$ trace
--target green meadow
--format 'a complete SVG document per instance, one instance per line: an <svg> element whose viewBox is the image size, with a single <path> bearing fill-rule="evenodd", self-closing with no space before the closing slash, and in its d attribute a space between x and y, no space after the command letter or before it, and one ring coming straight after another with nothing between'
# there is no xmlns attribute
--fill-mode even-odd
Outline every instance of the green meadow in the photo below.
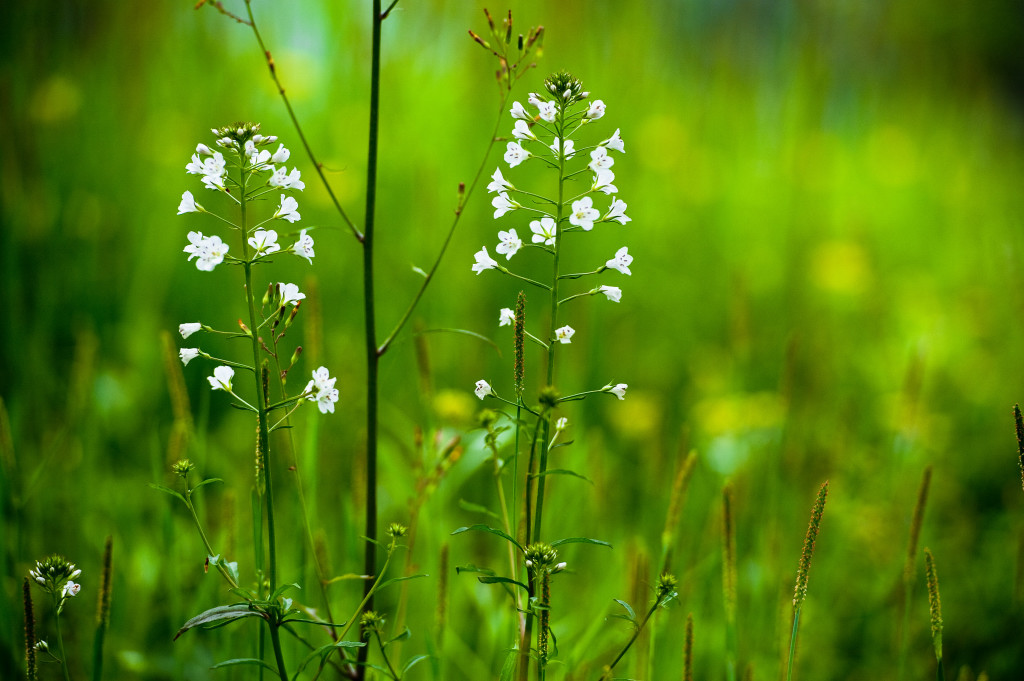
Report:
<svg viewBox="0 0 1024 681"><path fill-rule="evenodd" d="M615 181L631 222L598 224L566 254L565 271L584 272L628 245L632 275L606 272L592 282L622 287L621 303L593 295L572 308L573 343L558 347L557 384L562 394L628 383L624 401L606 393L558 405L569 424L549 466L576 474L546 476L544 535L593 538L612 545L560 545L550 599L551 679L684 679L684 656L698 679L786 679L797 571L816 494L827 479L828 494L801 607L792 679L935 679L924 548L934 556L942 602L945 679L1017 679L1024 675L1024 461L1015 441L1013 405L1024 400L1024 101L1019 8L1008 0L948 6L916 0L809 2L548 2L517 0L488 7L499 22L511 7L514 37L543 24L543 52L510 93L524 105L549 74L567 70L608 107L588 145L621 131L626 153L615 156ZM192 1L143 3L67 0L12 3L0 27L0 291L6 323L0 335L0 679L26 678L22 582L38 560L57 552L78 565L81 589L60 614L70 679L91 679L105 538L113 545L110 613L102 654L104 679L274 679L277 672L245 665L211 670L219 661L259 656L255 617L172 639L189 617L237 599L213 568L185 505L149 484L181 489L170 467L185 457L197 466L189 480L222 479L193 493L208 539L255 589L252 496L256 478L255 421L207 382L215 363L178 361L178 349L197 341L211 355L252 363L247 344L206 334L183 342L177 325L192 321L234 331L247 315L240 267L199 272L182 251L188 231L213 229L206 216L174 214L185 189L212 209L231 207L184 170L198 143L213 144L210 128L253 120L287 146L307 188L296 196L317 257L278 257L270 281L295 282L308 295L284 341L304 348L287 385L297 394L318 366L329 366L340 396L333 415L306 404L271 439L279 571L296 604L345 622L362 601L368 469L362 251L314 170L249 28ZM469 28L490 40L482 1L400 0L382 24L375 273L378 343L400 321L438 254L460 200L459 186L484 168L434 278L379 365L377 505L381 535L392 521L409 527L386 576L423 576L391 584L374 596L387 638L411 631L388 650L403 661L428 655L400 678L440 681L498 679L518 637L507 584L483 584L467 565L508 574L508 543L488 532L451 533L462 526L499 523L494 467L479 411L503 406L474 396L474 383L486 378L504 398L512 394L513 331L497 319L525 291L527 316L546 309L546 293L497 271L473 273L474 255L484 244L501 264L539 278L545 272L529 252L510 261L493 253L498 230L530 228L515 211L495 221L485 184L496 167L515 183L543 188L551 175L528 163L512 170L501 158L515 122L500 104L496 58L469 38ZM284 89L336 198L356 225L365 225L371 36L370 2L254 2L251 7ZM675 597L658 609L611 673L601 676L635 633L619 598L644 618L664 570L676 576ZM537 404L547 356L532 344L525 353L526 402ZM53 607L42 589L32 589L37 632L55 650ZM286 635L283 653L292 674L310 649ZM38 679L63 679L61 664L42 656ZM330 641L326 627L302 625L316 647ZM514 453L509 430L498 438L502 459ZM320 678L348 678L341 664L325 668ZM930 475L926 503L914 515L924 475ZM687 615L692 615L692 654L685 654ZM224 9L245 15L245 3L224 0ZM498 142L483 160L499 112Z"/></svg>

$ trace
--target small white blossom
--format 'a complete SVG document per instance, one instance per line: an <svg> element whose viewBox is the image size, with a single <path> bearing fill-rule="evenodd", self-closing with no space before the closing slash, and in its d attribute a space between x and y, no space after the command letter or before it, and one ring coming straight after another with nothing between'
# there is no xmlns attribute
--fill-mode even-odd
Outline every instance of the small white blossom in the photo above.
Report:
<svg viewBox="0 0 1024 681"><path fill-rule="evenodd" d="M628 384L620 383L613 386L606 387L605 391L613 394L617 396L619 400L624 400Z"/></svg>
<svg viewBox="0 0 1024 681"><path fill-rule="evenodd" d="M255 140L250 140L245 143L244 152L248 157L252 166L259 166L265 164L271 157L270 151L264 150L257 150Z"/></svg>
<svg viewBox="0 0 1024 681"><path fill-rule="evenodd" d="M554 102L540 102L537 104L539 111L539 115L541 119L547 122L554 122L557 112L556 106Z"/></svg>
<svg viewBox="0 0 1024 681"><path fill-rule="evenodd" d="M488 193L495 192L502 192L505 188L514 189L514 186L504 178L499 167L490 178L492 178L492 182L488 184L487 189Z"/></svg>
<svg viewBox="0 0 1024 681"><path fill-rule="evenodd" d="M613 184L615 177L613 172L608 169L601 169L596 172L593 184L591 190L593 191L597 190L601 191L607 195L616 194L618 191L617 187Z"/></svg>
<svg viewBox="0 0 1024 681"><path fill-rule="evenodd" d="M606 107L602 100L597 100L591 103L585 116L586 119L595 120L600 118L604 115Z"/></svg>
<svg viewBox="0 0 1024 681"><path fill-rule="evenodd" d="M510 113L513 119L527 120L531 120L532 116L528 113L520 102L515 101L510 111Z"/></svg>
<svg viewBox="0 0 1024 681"><path fill-rule="evenodd" d="M192 212L202 212L202 207L196 203L192 194L190 191L184 191L181 201L179 205L177 214L179 215Z"/></svg>
<svg viewBox="0 0 1024 681"><path fill-rule="evenodd" d="M510 260L512 256L522 248L523 244L522 240L518 237L514 228L507 231L499 231L499 238L500 242L495 251L500 254L506 255L506 259Z"/></svg>
<svg viewBox="0 0 1024 681"><path fill-rule="evenodd" d="M278 149L271 157L271 161L275 164L282 164L286 162L290 156L290 151L281 144Z"/></svg>
<svg viewBox="0 0 1024 681"><path fill-rule="evenodd" d="M292 197L281 194L281 203L273 217L283 219L293 223L301 219L298 209L297 201Z"/></svg>
<svg viewBox="0 0 1024 681"><path fill-rule="evenodd" d="M561 417L556 421L555 428L556 432L562 431L566 429L568 425L568 421L567 417Z"/></svg>
<svg viewBox="0 0 1024 681"><path fill-rule="evenodd" d="M567 344L571 343L571 339L575 332L573 328L567 325L555 330L555 339L562 344Z"/></svg>
<svg viewBox="0 0 1024 681"><path fill-rule="evenodd" d="M533 243L543 243L546 245L554 245L556 240L556 224L554 219L550 217L545 217L538 221L536 220L530 222L530 228L533 233L532 240Z"/></svg>
<svg viewBox="0 0 1024 681"><path fill-rule="evenodd" d="M256 250L256 256L269 254L280 250L280 246L277 242L277 232L273 230L256 230L248 240L249 245Z"/></svg>
<svg viewBox="0 0 1024 681"><path fill-rule="evenodd" d="M557 563L552 570L552 574L560 572L565 570L567 566L567 562L563 562Z"/></svg>
<svg viewBox="0 0 1024 681"><path fill-rule="evenodd" d="M510 141L507 145L507 149L504 155L504 160L508 163L510 167L515 167L521 163L529 157L530 153L524 149L516 141Z"/></svg>
<svg viewBox="0 0 1024 681"><path fill-rule="evenodd" d="M614 160L608 153L606 147L599 146L590 153L592 160L588 165L590 169L596 172L602 169L608 169L614 164Z"/></svg>
<svg viewBox="0 0 1024 681"><path fill-rule="evenodd" d="M187 236L190 242L183 250L189 254L189 261L197 257L196 266L200 271L211 271L223 261L225 255L229 249L228 245L224 244L218 236L203 237L200 232L189 232Z"/></svg>
<svg viewBox="0 0 1024 681"><path fill-rule="evenodd" d="M588 195L581 199L572 203L572 214L570 215L569 222L574 225L581 227L585 231L590 231L593 227L594 221L600 217L599 211L593 208L593 201Z"/></svg>
<svg viewBox="0 0 1024 681"><path fill-rule="evenodd" d="M496 268L498 263L489 256L486 247L483 247L480 251L474 254L476 262L472 267L472 270L478 274L485 270Z"/></svg>
<svg viewBox="0 0 1024 681"><path fill-rule="evenodd" d="M512 133L515 138L521 140L537 140L536 134L534 134L525 120L517 120Z"/></svg>
<svg viewBox="0 0 1024 681"><path fill-rule="evenodd" d="M291 251L300 256L307 259L311 265L312 259L315 255L314 250L314 241L312 237L307 234L307 230L303 229L300 233L299 238L291 247Z"/></svg>
<svg viewBox="0 0 1024 681"><path fill-rule="evenodd" d="M214 368L214 375L207 378L213 390L223 390L231 392L232 388L231 380L234 374L233 368L223 365Z"/></svg>
<svg viewBox="0 0 1024 681"><path fill-rule="evenodd" d="M539 108L542 102L539 97L536 93L529 93L528 99L528 103L535 107Z"/></svg>
<svg viewBox="0 0 1024 681"><path fill-rule="evenodd" d="M179 350L179 357L185 367L191 361L199 356L200 352L198 348L183 348Z"/></svg>
<svg viewBox="0 0 1024 681"><path fill-rule="evenodd" d="M477 397L482 400L489 395L495 395L490 385L486 380L480 380L476 382L474 391Z"/></svg>
<svg viewBox="0 0 1024 681"><path fill-rule="evenodd" d="M339 392L335 387L336 378L330 377L328 369L322 366L312 372L312 378L305 388L304 392L309 394L307 400L316 401L321 414L334 413L335 409L334 405L339 400Z"/></svg>
<svg viewBox="0 0 1024 681"><path fill-rule="evenodd" d="M186 339L191 335L201 330L202 324L197 322L195 323L183 323L179 325L179 332L184 340Z"/></svg>
<svg viewBox="0 0 1024 681"><path fill-rule="evenodd" d="M72 597L77 595L81 589L81 585L69 580L64 586L62 590L62 596L66 598L66 597L70 596Z"/></svg>
<svg viewBox="0 0 1024 681"><path fill-rule="evenodd" d="M555 158L559 158L563 154L566 159L570 159L574 157L575 153L574 148L574 143L571 139L566 141L560 146L560 142L559 138L555 137L552 144L550 146L554 154Z"/></svg>
<svg viewBox="0 0 1024 681"><path fill-rule="evenodd" d="M624 143L620 136L620 129L616 129L616 130L612 137L602 142L601 145L613 150L619 151L620 153L624 153Z"/></svg>
<svg viewBox="0 0 1024 681"><path fill-rule="evenodd" d="M294 284L282 282L278 284L281 298L280 302L281 306L291 303L293 306L306 297L306 294L300 292L298 286Z"/></svg>
<svg viewBox="0 0 1024 681"><path fill-rule="evenodd" d="M213 151L206 145L202 143L199 143L196 148L196 153L203 155L212 155Z"/></svg>
<svg viewBox="0 0 1024 681"><path fill-rule="evenodd" d="M271 177L268 181L269 186L280 187L284 189L291 189L302 190L306 187L300 179L301 175L300 171L296 168L292 170L290 174L287 171L287 167L283 165L279 168L275 169Z"/></svg>
<svg viewBox="0 0 1024 681"><path fill-rule="evenodd" d="M494 215L494 219L498 219L506 213L508 212L523 207L513 199L504 191L492 199L492 205L495 209Z"/></svg>
<svg viewBox="0 0 1024 681"><path fill-rule="evenodd" d="M603 219L606 220L616 221L623 225L632 220L624 214L627 207L626 203L614 197L608 212Z"/></svg>
<svg viewBox="0 0 1024 681"><path fill-rule="evenodd" d="M186 170L188 174L203 174L203 160L198 153L192 155L190 162L186 166Z"/></svg>
<svg viewBox="0 0 1024 681"><path fill-rule="evenodd" d="M614 257L606 262L606 267L616 269L626 275L632 275L629 266L633 260L632 256L628 254L628 247L621 247L616 253Z"/></svg>
<svg viewBox="0 0 1024 681"><path fill-rule="evenodd" d="M602 285L597 290L597 292L605 294L610 301L615 302L620 302L621 298L621 289L618 287Z"/></svg>
<svg viewBox="0 0 1024 681"><path fill-rule="evenodd" d="M499 326L513 325L515 321L515 312L510 308L501 308L499 315Z"/></svg>

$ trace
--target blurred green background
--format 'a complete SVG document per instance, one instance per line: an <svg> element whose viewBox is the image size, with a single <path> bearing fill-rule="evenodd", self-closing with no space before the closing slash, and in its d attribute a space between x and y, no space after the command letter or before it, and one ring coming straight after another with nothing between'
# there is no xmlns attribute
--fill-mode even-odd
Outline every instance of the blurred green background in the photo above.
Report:
<svg viewBox="0 0 1024 681"><path fill-rule="evenodd" d="M1024 396L1021 321L1024 308L1024 116L1021 3L754 1L511 3L517 29L545 25L545 56L515 94L522 102L550 70L569 69L608 107L602 137L621 127L627 153L615 161L616 182L633 222L595 229L577 263L585 267L629 245L634 275L601 278L624 289L621 305L590 298L571 312L577 334L558 371L563 393L626 381L627 400L593 399L567 407L575 442L557 462L591 478L551 483L550 534L596 536L616 546L566 548L571 574L555 581L553 623L569 678L595 678L630 634L621 620L606 620L618 597L643 608L655 577L672 478L690 448L699 456L671 557L680 585L679 605L659 617L654 645L645 642L616 671L633 678L680 679L683 622L694 612L698 677L724 676L720 489L728 478L735 486L739 577L739 660L758 679L777 678L788 637L789 600L807 518L819 483L829 478L831 490L803 614L799 674L806 679L895 679L900 580L916 491L925 465L935 468L921 542L936 555L943 597L947 675L965 666L996 679L1019 678L1024 667L1024 507L1010 408ZM359 253L311 171L249 30L190 2L134 3L72 0L9 4L0 31L0 293L7 321L0 339L3 562L0 571L0 677L16 678L22 668L21 581L34 560L59 551L81 566L83 590L64 618L74 678L86 675L103 538L115 538L115 572L108 679L248 678L206 669L216 661L249 654L246 626L170 639L184 619L225 599L220 581L202 573L203 551L181 507L145 484L168 483L168 460L181 455L160 337L187 320L227 328L243 313L237 269L197 272L181 252L187 231L212 225L174 212L184 189L208 196L183 167L211 127L250 118L290 147L308 187L299 200L305 226L317 226L315 265L284 258L273 276L318 291L323 333L309 326L317 305L307 305L289 339L307 347L300 373L325 363L338 378L342 402L336 415L300 414L295 437L316 527L325 531L334 575L360 570L363 333ZM464 433L465 451L422 508L412 562L431 577L409 583L411 637L402 654L441 653L409 678L494 679L511 640L506 605L497 590L449 571L444 637L435 622L442 543L449 545L450 564L501 564L497 539L447 533L481 519L457 502L495 503L474 420L473 381L510 385L509 355L465 335L426 334L429 380L421 374L409 331L383 363L381 519L407 521L418 478L437 460L431 442ZM403 2L385 23L378 260L382 333L398 319L447 230L459 182L471 179L495 117L494 63L465 33L486 30L480 2ZM261 2L253 6L292 102L344 206L361 223L367 125L369 4ZM246 569L252 423L207 388L208 364L184 369L195 430L187 451L204 476L226 479L202 497L212 532ZM482 191L474 199L415 321L424 328L463 328L510 343L496 316L520 290L509 278L471 273L472 254L510 226L529 230L514 213L496 223ZM285 461L278 472L287 573L318 603ZM921 557L909 641L908 679L933 674ZM355 586L333 588L335 613L355 607ZM201 346L216 355L240 351L207 336ZM427 432L423 453L414 446L417 424Z"/></svg>

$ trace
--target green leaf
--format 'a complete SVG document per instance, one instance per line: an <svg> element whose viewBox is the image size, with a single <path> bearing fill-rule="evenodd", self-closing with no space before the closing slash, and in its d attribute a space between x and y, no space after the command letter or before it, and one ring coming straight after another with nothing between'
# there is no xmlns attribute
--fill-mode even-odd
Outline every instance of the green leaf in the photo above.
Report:
<svg viewBox="0 0 1024 681"><path fill-rule="evenodd" d="M523 547L512 537L506 533L504 531L481 524L476 524L468 527L462 527L457 529L451 533L453 535L472 530L487 532L501 537L510 542L520 550L520 552L524 552Z"/></svg>
<svg viewBox="0 0 1024 681"><path fill-rule="evenodd" d="M403 641L409 639L411 636L411 631L409 627L405 626L403 631L399 634L388 640L384 643L384 647L396 641Z"/></svg>
<svg viewBox="0 0 1024 681"><path fill-rule="evenodd" d="M246 617L266 617L263 613L251 609L249 604L233 604L235 605L218 606L208 610L188 620L176 634L173 640L177 639L187 630L214 622L226 624L232 621Z"/></svg>
<svg viewBox="0 0 1024 681"><path fill-rule="evenodd" d="M484 584L505 583L516 585L528 591L527 585L513 579L499 576L484 576L477 578L479 582Z"/></svg>
<svg viewBox="0 0 1024 681"><path fill-rule="evenodd" d="M453 333L465 335L478 339L492 346L497 351L500 357L501 353L499 346L494 341L487 337L478 333L462 329L454 328L438 328L434 329L427 329L420 331L415 335L430 333Z"/></svg>
<svg viewBox="0 0 1024 681"><path fill-rule="evenodd" d="M327 581L328 585L336 582L348 580L367 580L372 578L365 575L351 573L346 574L334 577Z"/></svg>
<svg viewBox="0 0 1024 681"><path fill-rule="evenodd" d="M511 681L514 677L517 666L517 659L519 655L519 650L513 649L509 651L503 664L499 679L499 681Z"/></svg>
<svg viewBox="0 0 1024 681"><path fill-rule="evenodd" d="M323 659L336 648L362 647L366 645L364 642L348 641L343 640L324 645L312 651L299 665L295 673L292 677L293 681L297 679L308 664L314 659L319 656Z"/></svg>
<svg viewBox="0 0 1024 681"><path fill-rule="evenodd" d="M379 584L376 590L378 592L384 588L394 583L419 578L430 576L427 574L417 574L415 575L405 576L388 579Z"/></svg>
<svg viewBox="0 0 1024 681"><path fill-rule="evenodd" d="M415 665L422 661L426 659L430 659L431 656L423 654L414 657L409 660L403 667L400 673L400 676L404 676L405 673Z"/></svg>
<svg viewBox="0 0 1024 681"><path fill-rule="evenodd" d="M274 667L262 660L255 658L236 658L213 665L210 669L218 669L231 666L248 665L261 666L270 670L276 674L279 671Z"/></svg>
<svg viewBox="0 0 1024 681"><path fill-rule="evenodd" d="M187 504L185 497L178 492L174 490L163 485L158 484L154 483L148 483L149 487L157 490L162 491L175 497L181 500L182 502Z"/></svg>
<svg viewBox="0 0 1024 681"><path fill-rule="evenodd" d="M541 477L549 475L565 475L575 477L583 480L593 485L593 481L586 477L573 471L566 469L550 469L542 473L534 475L533 477Z"/></svg>
<svg viewBox="0 0 1024 681"><path fill-rule="evenodd" d="M205 485L217 482L223 482L223 480L219 478L211 478L202 481L196 485L192 489L193 492L201 487L205 486Z"/></svg>
<svg viewBox="0 0 1024 681"><path fill-rule="evenodd" d="M579 537L573 537L559 540L552 542L550 546L555 547L566 544L577 543L593 544L596 545L605 546L612 548L610 543L594 539Z"/></svg>
<svg viewBox="0 0 1024 681"><path fill-rule="evenodd" d="M461 509L473 512L482 513L500 521L500 517L494 512L482 505L467 501L463 499L459 499L458 504Z"/></svg>
<svg viewBox="0 0 1024 681"><path fill-rule="evenodd" d="M301 590L302 587L296 583L291 583L287 584L281 585L269 596L268 601L274 601L280 596L290 589L295 588Z"/></svg>
<svg viewBox="0 0 1024 681"><path fill-rule="evenodd" d="M628 619L635 622L636 617L635 612L631 606L626 602L622 600L618 599L612 599L624 608L628 614Z"/></svg>
<svg viewBox="0 0 1024 681"><path fill-rule="evenodd" d="M480 573L488 575L495 575L494 571L488 568L482 568L471 564L464 566L456 566L456 570L457 574L461 574L462 572L475 573Z"/></svg>

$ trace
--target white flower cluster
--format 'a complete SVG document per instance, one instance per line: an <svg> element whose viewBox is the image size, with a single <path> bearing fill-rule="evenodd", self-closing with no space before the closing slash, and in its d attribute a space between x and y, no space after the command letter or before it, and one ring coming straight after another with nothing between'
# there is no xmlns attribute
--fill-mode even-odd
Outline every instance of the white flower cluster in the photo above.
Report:
<svg viewBox="0 0 1024 681"><path fill-rule="evenodd" d="M487 192L495 194L491 201L495 220L517 210L524 210L537 215L529 221L530 233L521 238L514 227L499 231L495 253L508 261L525 247L537 248L553 255L560 253L562 236L569 231L590 232L600 223L616 223L624 226L632 220L626 215L627 204L617 197L613 167L615 163L613 152L625 154L624 145L618 128L610 137L590 146L573 137L584 127L604 117L607 108L602 100L588 100L589 95L574 79L555 76L547 82L548 94L531 93L527 101L532 110L516 100L510 110L514 126L503 157L509 168L515 168L528 161L540 163L558 171L561 181L589 172L590 179L578 196L556 201L518 188L504 177L500 168L495 170L487 187ZM625 245L595 270L583 274L592 276L612 269L629 276L633 259ZM493 257L485 246L474 255L472 270L477 274L492 269L512 274ZM602 294L611 302L621 302L622 290L615 286L602 285L571 297ZM570 325L555 329L549 343L571 344L575 331ZM502 308L499 314L499 326L513 326L515 313L509 308ZM624 399L626 384L611 384L596 392L607 392ZM495 393L486 381L478 381L475 391L480 400ZM595 194L599 199L602 194L611 197L605 208L595 205ZM525 236L530 236L530 243L524 243Z"/></svg>
<svg viewBox="0 0 1024 681"><path fill-rule="evenodd" d="M307 399L316 402L321 413L334 413L335 405L339 398L339 391L335 387L336 378L330 378L328 368L321 366L312 373L312 378L305 388L304 394L308 394Z"/></svg>

